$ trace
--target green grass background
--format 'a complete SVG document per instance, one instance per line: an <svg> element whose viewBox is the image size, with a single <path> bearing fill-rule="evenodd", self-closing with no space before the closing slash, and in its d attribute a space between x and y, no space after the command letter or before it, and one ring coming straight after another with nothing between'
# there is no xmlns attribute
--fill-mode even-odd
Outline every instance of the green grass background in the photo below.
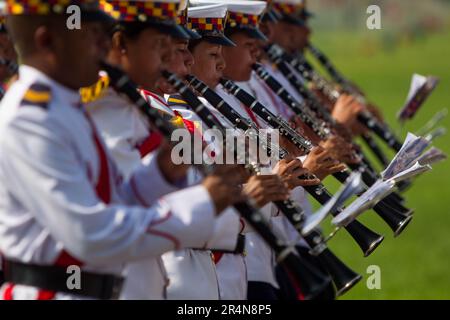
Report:
<svg viewBox="0 0 450 320"><path fill-rule="evenodd" d="M449 162L444 162L434 166L433 170L418 178L411 189L405 193L408 206L415 209L415 216L409 227L398 237L394 239L390 229L371 211L364 214L359 220L385 236L384 243L369 257L364 259L356 243L343 231L329 243L330 248L344 261L363 276L363 280L341 299L450 299L450 177ZM389 30L370 31L362 27L358 30L344 31L337 27L330 31L321 30L313 35L313 43L329 55L338 67L343 72L366 92L371 100L381 107L387 120L396 129L400 129L395 116L400 107L404 104L413 73L438 76L441 80L440 84L413 121L407 123L400 136L405 137L408 130L413 132L419 128L438 111L450 105L450 27L436 33L424 34L413 40L408 36L402 37L397 31L395 40L389 37ZM381 269L381 290L369 290L366 285L368 277L366 270L369 265L378 265ZM435 141L435 145L450 155L450 135ZM338 187L329 178L326 182L332 189ZM450 117L441 124L450 128ZM385 151L392 157L393 152ZM326 226L325 230L332 230Z"/></svg>

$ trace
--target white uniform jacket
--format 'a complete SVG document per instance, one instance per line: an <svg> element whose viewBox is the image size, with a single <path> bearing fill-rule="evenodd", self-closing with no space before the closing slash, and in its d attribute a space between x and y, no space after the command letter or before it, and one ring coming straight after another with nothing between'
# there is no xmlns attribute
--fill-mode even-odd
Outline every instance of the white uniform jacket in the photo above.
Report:
<svg viewBox="0 0 450 320"><path fill-rule="evenodd" d="M159 172L155 157L147 157L143 162L127 179L123 179L116 168L80 101L79 93L61 85L34 68L21 65L19 79L10 89L0 105L0 250L5 257L27 263L46 265L66 265L76 263L82 265L82 269L100 273L120 274L125 263L159 256L165 252L184 247L199 247L210 239L214 228L215 210L208 193L201 185L173 193L177 189L165 181ZM3 293L8 292L8 298L39 298L39 290L16 287L24 290L14 290L14 284L7 283L2 288Z"/></svg>

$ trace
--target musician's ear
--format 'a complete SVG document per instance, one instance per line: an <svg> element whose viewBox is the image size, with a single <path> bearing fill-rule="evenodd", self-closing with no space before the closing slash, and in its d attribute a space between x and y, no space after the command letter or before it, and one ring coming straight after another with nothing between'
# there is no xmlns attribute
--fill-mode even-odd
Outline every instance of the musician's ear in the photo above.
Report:
<svg viewBox="0 0 450 320"><path fill-rule="evenodd" d="M269 42L270 42L273 36L274 32L273 24L272 23L262 22L261 24L260 22L259 28L262 32L269 40Z"/></svg>
<svg viewBox="0 0 450 320"><path fill-rule="evenodd" d="M114 33L112 37L112 49L116 51L122 53L120 54L125 54L127 49L126 47L126 43L124 35L122 31L118 31Z"/></svg>

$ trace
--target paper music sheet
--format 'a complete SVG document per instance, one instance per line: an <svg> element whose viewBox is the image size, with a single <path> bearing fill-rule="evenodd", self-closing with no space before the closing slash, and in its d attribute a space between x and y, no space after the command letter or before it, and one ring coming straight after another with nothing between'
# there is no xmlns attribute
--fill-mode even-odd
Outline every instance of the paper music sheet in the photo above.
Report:
<svg viewBox="0 0 450 320"><path fill-rule="evenodd" d="M434 147L433 147L427 151L421 156L419 157L418 162L423 165L430 165L447 159L447 155L440 150Z"/></svg>
<svg viewBox="0 0 450 320"><path fill-rule="evenodd" d="M332 220L332 224L339 226L345 226L365 211L371 208L377 204L381 200L389 194L394 191L395 187L395 182L391 180L385 181L379 180L371 187L361 196L352 203L342 212Z"/></svg>
<svg viewBox="0 0 450 320"><path fill-rule="evenodd" d="M406 180L418 175L424 172L428 171L432 169L430 165L423 165L418 162L416 162L416 163L405 170L404 170L388 180L388 181L392 181L396 184L404 180Z"/></svg>
<svg viewBox="0 0 450 320"><path fill-rule="evenodd" d="M328 215L332 211L343 206L346 201L354 195L361 192L364 186L362 182L361 173L353 173L349 178L348 183L345 184L325 205L320 208L318 212L308 217L302 229L302 234L307 235L321 223Z"/></svg>
<svg viewBox="0 0 450 320"><path fill-rule="evenodd" d="M412 119L427 99L428 97L435 88L439 82L439 79L431 76L429 77L421 76L423 75L414 74L412 78L410 89L407 98L406 102L403 108L399 111L397 116L400 121L404 121L410 119Z"/></svg>
<svg viewBox="0 0 450 320"><path fill-rule="evenodd" d="M426 139L422 137L418 137L409 132L402 147L388 166L381 174L383 180L387 180L410 167L414 163L416 162L423 152L430 144L431 142Z"/></svg>
<svg viewBox="0 0 450 320"><path fill-rule="evenodd" d="M431 166L427 165L421 165L418 161L416 163L387 180L379 180L360 197L351 204L342 212L332 220L332 223L337 226L345 226L365 211L373 208L376 204L395 190L395 185L399 182L411 178L431 169Z"/></svg>

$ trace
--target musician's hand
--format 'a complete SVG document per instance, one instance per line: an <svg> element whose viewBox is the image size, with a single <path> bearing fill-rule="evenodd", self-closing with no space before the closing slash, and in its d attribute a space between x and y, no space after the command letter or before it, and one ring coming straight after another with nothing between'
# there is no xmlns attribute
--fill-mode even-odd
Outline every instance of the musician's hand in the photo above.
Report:
<svg viewBox="0 0 450 320"><path fill-rule="evenodd" d="M321 138L317 136L312 129L307 126L298 116L295 116L290 119L289 123L291 127L295 129L297 133L309 140L315 144L318 144Z"/></svg>
<svg viewBox="0 0 450 320"><path fill-rule="evenodd" d="M357 121L357 115L364 110L364 106L356 101L354 97L350 95L342 94L334 106L332 113L332 115L336 120L338 122L345 126L350 127Z"/></svg>
<svg viewBox="0 0 450 320"><path fill-rule="evenodd" d="M314 94L322 104L324 106L330 111L332 110L333 106L332 102L322 93L320 89L318 89L315 85L311 84L310 86L309 84L309 88Z"/></svg>
<svg viewBox="0 0 450 320"><path fill-rule="evenodd" d="M244 200L247 198L242 191L242 185L249 177L247 173L242 165L219 165L212 174L205 178L202 184L208 191L216 209L217 215L229 206Z"/></svg>
<svg viewBox="0 0 450 320"><path fill-rule="evenodd" d="M280 135L280 140L279 138L280 143L280 147L287 151L289 154L290 155L294 157L299 157L304 155L304 152L303 152L296 146L292 143L285 137Z"/></svg>
<svg viewBox="0 0 450 320"><path fill-rule="evenodd" d="M289 125L298 133L303 136L304 134L304 124L298 116L292 116L289 121Z"/></svg>
<svg viewBox="0 0 450 320"><path fill-rule="evenodd" d="M164 141L161 145L157 156L157 160L159 168L166 181L170 183L174 184L178 181L183 180L186 176L189 165L181 164L180 165L174 164L171 158L172 146L168 143Z"/></svg>
<svg viewBox="0 0 450 320"><path fill-rule="evenodd" d="M283 201L288 199L289 195L289 190L283 181L276 175L261 175L257 176L252 176L244 186L243 191L246 195L254 200L259 208L264 207L267 203L275 201Z"/></svg>
<svg viewBox="0 0 450 320"><path fill-rule="evenodd" d="M355 164L360 163L361 159L358 157L352 144L347 142L342 138L338 136L331 136L330 138L320 143L321 147L330 152L331 157L342 162L349 164Z"/></svg>
<svg viewBox="0 0 450 320"><path fill-rule="evenodd" d="M369 133L369 129L361 123L359 121L355 121L350 127L350 129L352 133L353 136L360 136Z"/></svg>
<svg viewBox="0 0 450 320"><path fill-rule="evenodd" d="M333 173L345 170L346 168L345 164L341 164L338 160L333 159L329 151L319 146L318 146L313 149L312 150L303 163L303 167L307 168L310 172L317 176L321 181L327 176Z"/></svg>
<svg viewBox="0 0 450 320"><path fill-rule="evenodd" d="M348 128L341 124L337 122L335 124L334 130L335 134L339 135L342 138L346 141L351 143L353 138L351 128Z"/></svg>
<svg viewBox="0 0 450 320"><path fill-rule="evenodd" d="M283 182L287 185L290 190L294 189L299 186L307 186L316 185L320 184L320 180L315 178L311 179L306 179L303 177L309 173L307 169L303 168L303 164L299 159L293 158L280 160L272 171L279 176Z"/></svg>

